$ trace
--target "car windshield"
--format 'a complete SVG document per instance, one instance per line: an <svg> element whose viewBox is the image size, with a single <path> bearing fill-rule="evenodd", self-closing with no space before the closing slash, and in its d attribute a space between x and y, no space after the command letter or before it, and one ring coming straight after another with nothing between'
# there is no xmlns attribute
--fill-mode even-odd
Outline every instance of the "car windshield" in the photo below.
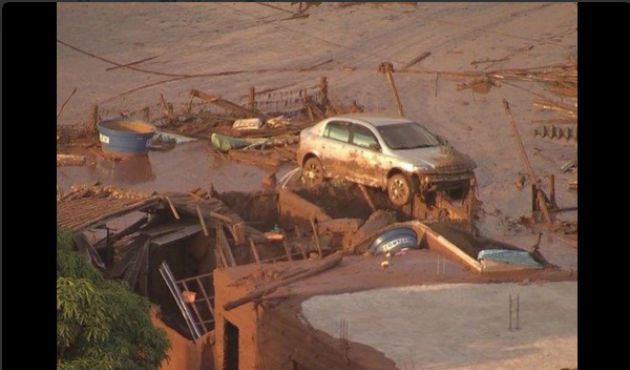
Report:
<svg viewBox="0 0 630 370"><path fill-rule="evenodd" d="M417 123L400 123L382 126L378 126L377 129L388 147L392 149L412 149L417 148L438 146L440 145L438 139L426 129Z"/></svg>

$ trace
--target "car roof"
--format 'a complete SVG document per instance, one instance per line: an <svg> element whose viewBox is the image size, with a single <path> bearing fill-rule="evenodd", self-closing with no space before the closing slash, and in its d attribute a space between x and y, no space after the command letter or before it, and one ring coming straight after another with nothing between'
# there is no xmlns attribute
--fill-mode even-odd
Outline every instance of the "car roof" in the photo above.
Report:
<svg viewBox="0 0 630 370"><path fill-rule="evenodd" d="M381 126L400 123L409 123L414 121L408 119L403 117L381 115L377 114L363 113L354 113L350 114L347 114L330 117L328 121L333 121L336 119L350 119L362 122L376 127Z"/></svg>

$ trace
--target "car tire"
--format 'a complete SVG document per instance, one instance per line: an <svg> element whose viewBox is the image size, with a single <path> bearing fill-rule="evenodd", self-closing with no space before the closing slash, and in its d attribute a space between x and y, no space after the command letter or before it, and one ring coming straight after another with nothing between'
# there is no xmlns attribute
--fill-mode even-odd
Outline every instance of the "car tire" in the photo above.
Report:
<svg viewBox="0 0 630 370"><path fill-rule="evenodd" d="M387 191L390 202L396 206L400 207L405 205L409 203L412 198L413 194L415 190L411 182L408 177L401 173L397 173L389 177L387 184Z"/></svg>
<svg viewBox="0 0 630 370"><path fill-rule="evenodd" d="M316 157L311 157L305 161L302 169L303 173L302 175L306 183L311 186L317 185L322 183L324 179L324 171L320 160Z"/></svg>

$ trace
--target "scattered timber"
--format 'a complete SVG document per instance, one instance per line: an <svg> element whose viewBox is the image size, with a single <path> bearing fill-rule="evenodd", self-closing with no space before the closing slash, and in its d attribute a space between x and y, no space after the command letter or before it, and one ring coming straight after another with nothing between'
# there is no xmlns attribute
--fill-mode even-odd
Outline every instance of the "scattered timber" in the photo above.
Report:
<svg viewBox="0 0 630 370"><path fill-rule="evenodd" d="M405 71L412 66L418 63L426 58L431 55L431 52L425 52L411 60L410 62L403 66L400 70L401 71Z"/></svg>
<svg viewBox="0 0 630 370"><path fill-rule="evenodd" d="M536 197L539 207L542 211L547 225L551 231L552 225L552 220L545 200L545 196L540 188L538 179L535 174L529 160L524 146L519 132L510 109L508 101L504 97L503 102L504 109L508 119L508 121L513 130L516 142L520 150L521 158L527 170L530 184L533 184L536 188Z"/></svg>
<svg viewBox="0 0 630 370"><path fill-rule="evenodd" d="M224 304L222 309L229 311L240 306L253 301L259 299L281 287L288 285L309 277L313 276L337 266L341 262L343 257L342 253L338 251L331 255L321 260L321 263L316 266L306 269L298 274L273 283L271 283L256 289L242 297Z"/></svg>

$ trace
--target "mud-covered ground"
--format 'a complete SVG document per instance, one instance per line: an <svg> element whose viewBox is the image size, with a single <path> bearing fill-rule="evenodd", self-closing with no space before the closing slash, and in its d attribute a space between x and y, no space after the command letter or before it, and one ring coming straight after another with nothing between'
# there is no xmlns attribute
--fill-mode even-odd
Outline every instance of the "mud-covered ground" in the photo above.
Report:
<svg viewBox="0 0 630 370"><path fill-rule="evenodd" d="M416 286L380 289L335 295L320 295L305 301L302 306L304 315L310 324L336 338L340 337L339 322L345 321L348 329L347 339L375 348L394 360L398 369L552 369L573 368L577 367L577 284L573 282L550 282L543 285L497 284L457 284ZM519 318L517 331L516 311L513 311L512 327L510 331L509 304L510 294L516 307L516 296L519 295ZM326 313L332 311L338 312L333 316ZM372 325L377 320L379 325Z"/></svg>
<svg viewBox="0 0 630 370"><path fill-rule="evenodd" d="M58 103L59 107L76 86L77 92L64 109L60 124L73 124L87 121L92 104L99 103L103 118L157 103L161 92L172 104L186 104L191 87L239 101L253 84L259 89L312 80L324 75L328 77L332 100L345 103L355 100L371 111L395 111L392 97L383 77L375 71L379 63L388 60L397 68L427 50L432 53L414 69L454 71L533 67L563 62L577 54L577 13L575 3L440 3L409 5L359 5L340 9L332 3L310 9L308 19L284 20L288 13L255 4L216 3L212 4L64 4L58 5L58 39L117 62L126 63L149 57L157 57L136 66L165 73L188 74L242 70L294 68L293 72L244 73L230 76L190 78L161 84L114 99L110 98L137 87L171 78L120 68L108 71L110 65L58 44ZM501 104L503 97L508 98L537 176L556 174L557 203L562 207L577 206L577 192L569 191L567 183L575 174L562 174L558 168L566 161L576 158L576 145L533 138L531 120L549 118L551 113L537 111L532 105L532 92L549 95L538 83L517 81L518 88L505 84L483 95L469 89L457 91L457 82L443 77L436 82L435 74L401 74L395 76L406 115L422 123L474 158L478 165L479 198L484 202L480 228L485 235L520 245L532 245L537 235L521 226L511 226L507 220L529 214L530 192L517 190L514 185L517 175L525 172ZM141 189L180 190L213 184L221 190L253 190L259 187L264 171L250 165L232 164L215 168L200 144L186 144L171 152L150 154L151 170L135 175L107 176L93 169L59 168L59 183L64 186L76 182L99 179ZM541 250L556 264L577 267L577 251L555 237L542 243ZM301 69L329 59L334 61L314 71L297 72ZM471 65L471 61L507 58L503 61ZM577 219L577 211L558 215L569 220ZM289 3L280 5L290 10Z"/></svg>
<svg viewBox="0 0 630 370"><path fill-rule="evenodd" d="M382 61L391 61L396 69L428 50L432 54L412 68L416 70L453 72L535 67L565 62L577 56L577 6L571 3L420 3L415 6L400 4L367 4L341 8L336 4L323 4L308 10L310 17L285 21L289 13L252 3L58 3L57 39L121 64L153 57L137 67L163 73L150 74L123 68L106 70L113 66L58 43L57 103L59 109L75 87L77 92L66 105L58 125L82 124L89 120L93 104L98 104L102 119L158 104L161 94L177 107L188 103L190 88L242 102L252 85L259 90L328 77L330 96L334 103L350 104L354 99L368 111L397 113L388 85L376 69ZM537 241L537 233L510 221L529 214L531 203L529 190L518 191L513 182L525 171L501 102L504 97L508 100L532 164L539 177L555 174L557 203L562 207L577 207L577 192L568 190L568 183L576 174L560 172L560 165L577 157L577 144L545 140L532 136L533 120L553 118L553 113L539 111L531 104L538 94L563 102L562 98L551 94L538 83L520 81L491 88L487 94L457 89L458 80L433 73L393 73L406 115L449 140L451 144L477 161L478 195L484 206L477 224L484 236L527 248ZM96 181L142 190L170 191L214 187L219 191L258 191L266 171L255 166L228 162L217 164L203 141L179 145L169 152L151 152L147 159L117 166L100 160L94 166L58 168L58 185L64 189L72 184ZM559 239L543 237L539 250L551 263L577 269L577 249ZM263 69L284 71L251 73L177 79L163 74L200 74L230 71L250 71ZM567 212L557 216L575 222L578 212ZM311 71L299 71L329 59L333 61ZM296 10L287 3L276 3L280 8ZM474 64L470 63L487 59L503 61Z"/></svg>

